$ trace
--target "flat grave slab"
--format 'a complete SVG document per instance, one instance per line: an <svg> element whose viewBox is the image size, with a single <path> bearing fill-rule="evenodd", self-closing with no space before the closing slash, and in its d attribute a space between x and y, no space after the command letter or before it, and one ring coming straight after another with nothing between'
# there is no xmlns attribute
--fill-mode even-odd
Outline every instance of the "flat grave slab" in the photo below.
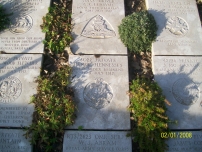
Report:
<svg viewBox="0 0 202 152"><path fill-rule="evenodd" d="M128 65L127 56L102 56L96 57L92 55L79 56L77 55L70 55L69 62L72 68L72 87L75 92L75 99L78 108L77 117L73 126L67 127L70 128L76 129L80 126L83 126L84 129L112 129L110 130L130 129L130 115L127 107L129 104L129 97L127 93L129 89L128 80Z"/></svg>
<svg viewBox="0 0 202 152"><path fill-rule="evenodd" d="M122 19L125 17L124 0L74 0L73 3L72 25L73 25L72 33L74 40L71 45L71 49L74 54L127 54L127 49L121 41L119 37L118 31L118 27L120 24Z"/></svg>
<svg viewBox="0 0 202 152"><path fill-rule="evenodd" d="M168 150L165 152L181 152L179 151L186 152L201 152L202 150L202 132L200 131L177 131L179 132L173 131L175 132L171 132L170 135L172 138L169 138L166 142L168 146ZM173 138L174 136L176 138Z"/></svg>
<svg viewBox="0 0 202 152"><path fill-rule="evenodd" d="M126 137L127 133L126 131L66 131L64 137L63 148L63 152L113 152L111 151L118 152L132 152L132 142L131 137Z"/></svg>
<svg viewBox="0 0 202 152"><path fill-rule="evenodd" d="M201 52L202 44L202 30L199 16L198 11L195 0L171 0L167 1L163 0L146 0L148 11L154 16L158 26L157 38L155 42L153 42L152 51L154 56L155 55L202 55L202 50Z"/></svg>
<svg viewBox="0 0 202 152"><path fill-rule="evenodd" d="M161 87L166 98L171 104L168 108L167 114L171 120L177 120L179 124L169 124L171 129L202 129L202 91L202 79L201 75L202 65L202 57L178 56L153 56L153 71L155 79Z"/></svg>
<svg viewBox="0 0 202 152"><path fill-rule="evenodd" d="M28 140L29 139L27 139L22 135L26 133L22 130L12 129L0 129L0 148L1 152L32 152L32 147Z"/></svg>
<svg viewBox="0 0 202 152"><path fill-rule="evenodd" d="M34 109L34 108L33 104L29 104L31 98L30 97L36 93L36 91L37 83L35 82L36 78L40 75L40 69L41 65L42 55L37 55L31 54L33 55L26 54L28 55L18 54L1 54L0 59L0 127L16 127L29 126L32 122L32 116Z"/></svg>
<svg viewBox="0 0 202 152"><path fill-rule="evenodd" d="M48 11L48 8L50 4L50 0L1 0L0 2L7 11L7 13L12 13L14 14L10 17L11 23L7 30L1 32L0 35L0 51L3 51L7 53L43 53L44 47L43 43L42 42L45 38L45 33L42 33L40 26L43 22L41 17L45 16Z"/></svg>

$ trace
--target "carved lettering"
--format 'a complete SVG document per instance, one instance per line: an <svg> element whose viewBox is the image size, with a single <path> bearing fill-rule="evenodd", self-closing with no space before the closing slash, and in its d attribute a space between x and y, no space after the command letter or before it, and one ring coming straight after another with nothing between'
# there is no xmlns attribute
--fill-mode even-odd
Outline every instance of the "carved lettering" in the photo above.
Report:
<svg viewBox="0 0 202 152"><path fill-rule="evenodd" d="M119 9L118 4L113 0L83 0L81 4L77 6L76 5L76 9L77 9L83 12L83 11L88 12L113 12L111 11Z"/></svg>

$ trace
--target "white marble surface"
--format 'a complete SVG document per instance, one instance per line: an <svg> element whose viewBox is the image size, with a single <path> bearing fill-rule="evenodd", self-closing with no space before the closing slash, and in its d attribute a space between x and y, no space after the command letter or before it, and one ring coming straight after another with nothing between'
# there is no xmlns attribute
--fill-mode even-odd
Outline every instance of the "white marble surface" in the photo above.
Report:
<svg viewBox="0 0 202 152"><path fill-rule="evenodd" d="M129 104L129 97L127 93L129 89L128 78L128 61L127 56L107 56L103 55L99 57L96 57L92 55L78 56L80 55L71 55L69 58L69 62L72 67L72 86L75 92L75 99L77 103L78 108L77 117L74 125L69 127L70 128L76 129L80 126L83 126L84 129L108 129L115 130L130 129L130 114L127 108Z"/></svg>
<svg viewBox="0 0 202 152"><path fill-rule="evenodd" d="M1 54L0 59L0 127L16 127L29 126L32 122L32 116L34 109L34 104L29 104L32 95L36 94L37 83L35 81L40 74L42 55L38 54L38 55L31 54L33 55L26 54L28 55L19 54L13 55L15 54Z"/></svg>
<svg viewBox="0 0 202 152"><path fill-rule="evenodd" d="M0 51L3 51L7 53L43 53L44 49L44 46L42 42L45 38L45 33L42 33L40 26L43 22L42 17L45 16L48 11L48 7L50 6L50 0L39 0L35 1L21 0L1 0L0 2L4 7L7 11L7 13L12 13L14 14L10 17L11 23L11 25L5 30L0 33Z"/></svg>
<svg viewBox="0 0 202 152"><path fill-rule="evenodd" d="M146 0L148 10L154 17L158 25L157 38L155 42L153 42L152 51L153 55L202 55L202 30L199 16L198 11L195 0L171 0L167 1L163 0Z"/></svg>
<svg viewBox="0 0 202 152"><path fill-rule="evenodd" d="M170 129L202 129L202 91L202 79L201 75L202 65L202 57L178 56L153 56L153 71L155 80L160 86L163 90L164 95L165 95L167 100L171 103L171 106L168 106L167 114L171 120L176 120L179 122L176 125L171 123L169 125Z"/></svg>
<svg viewBox="0 0 202 152"><path fill-rule="evenodd" d="M118 27L121 23L121 20L125 17L124 0L95 0L91 1L85 0L74 0L73 3L72 25L73 25L72 33L74 40L71 46L72 52L75 54L127 54L127 49L121 41L119 37L118 31Z"/></svg>

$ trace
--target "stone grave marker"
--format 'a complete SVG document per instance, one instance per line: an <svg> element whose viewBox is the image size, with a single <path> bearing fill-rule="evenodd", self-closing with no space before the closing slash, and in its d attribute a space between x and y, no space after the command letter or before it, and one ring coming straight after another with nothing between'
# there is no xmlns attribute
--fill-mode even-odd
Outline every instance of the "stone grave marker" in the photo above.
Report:
<svg viewBox="0 0 202 152"><path fill-rule="evenodd" d="M39 55L29 54L1 54L0 59L0 127L18 127L27 126L32 123L32 114L34 110L33 104L29 104L31 98L30 97L36 93L37 82L35 82L36 78L40 75L40 69L41 65L42 55L38 54Z"/></svg>
<svg viewBox="0 0 202 152"><path fill-rule="evenodd" d="M74 40L71 46L72 52L76 54L127 54L127 49L122 43L119 37L118 31L118 27L120 24L122 19L125 17L124 0L74 0L73 3L72 25L73 25L72 33Z"/></svg>
<svg viewBox="0 0 202 152"><path fill-rule="evenodd" d="M29 139L27 139L22 135L26 133L22 130L16 129L0 129L0 151L3 152L32 152L32 147L28 140Z"/></svg>
<svg viewBox="0 0 202 152"><path fill-rule="evenodd" d="M202 132L200 131L175 131L168 134L166 135L171 136L166 142L166 143L168 146L168 150L165 152L201 152L202 150Z"/></svg>
<svg viewBox="0 0 202 152"><path fill-rule="evenodd" d="M84 152L113 152L111 151L118 152L132 152L132 144L131 137L126 137L127 133L126 131L79 131L66 131L64 137L63 148L63 152L79 152L77 151Z"/></svg>
<svg viewBox="0 0 202 152"><path fill-rule="evenodd" d="M72 86L75 92L75 98L78 108L77 118L74 125L68 128L78 129L77 128L82 125L84 129L109 129L113 130L130 129L130 115L127 107L129 104L129 97L127 93L129 89L128 82L128 62L127 56L101 56L87 55L83 56L75 55L70 55L69 62L72 68Z"/></svg>
<svg viewBox="0 0 202 152"><path fill-rule="evenodd" d="M202 57L192 56L153 56L153 72L155 76L155 80L161 87L166 98L171 104L171 106L168 106L167 114L171 120L178 120L178 125L170 124L170 129L202 129L202 118L201 120L202 114L202 79L201 75L202 65Z"/></svg>
<svg viewBox="0 0 202 152"><path fill-rule="evenodd" d="M202 42L202 32L200 20L195 0L171 0L167 1L163 0L146 0L147 7L149 11L154 17L157 23L158 27L157 38L152 47L153 55L202 55L202 50L201 52L202 45L201 40Z"/></svg>
<svg viewBox="0 0 202 152"><path fill-rule="evenodd" d="M12 13L14 14L10 17L11 23L7 30L1 32L0 35L0 51L3 51L7 53L43 53L44 46L42 42L45 38L45 33L42 33L40 26L43 22L41 17L45 16L48 11L48 8L50 4L50 0L1 0L0 2L7 11L7 13Z"/></svg>

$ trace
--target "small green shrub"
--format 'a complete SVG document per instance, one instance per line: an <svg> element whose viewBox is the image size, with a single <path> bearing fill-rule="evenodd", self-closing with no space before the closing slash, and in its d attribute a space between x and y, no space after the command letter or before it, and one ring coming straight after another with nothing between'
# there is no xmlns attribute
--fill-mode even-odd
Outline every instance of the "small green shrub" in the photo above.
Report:
<svg viewBox="0 0 202 152"><path fill-rule="evenodd" d="M32 99L31 103L35 103L35 111L33 117L33 123L27 129L27 136L31 136L31 143L39 146L38 148L46 152L61 151L56 148L56 146L61 144L64 134L64 128L69 125L73 124L75 115L75 106L72 100L72 94L67 94L67 86L70 82L68 82L71 69L67 66L63 65L59 70L55 72L55 74L49 77L45 77L38 78L38 88L37 93Z"/></svg>
<svg viewBox="0 0 202 152"><path fill-rule="evenodd" d="M10 22L9 17L11 14L7 14L6 15L5 10L1 4L0 5L0 31L4 30L5 29L6 29Z"/></svg>
<svg viewBox="0 0 202 152"><path fill-rule="evenodd" d="M132 114L132 120L134 120L136 124L136 128L132 128L132 132L131 134L134 139L135 142L138 142L139 146L141 152L145 151L150 152L162 152L165 150L166 146L164 139L161 138L161 133L164 132L168 132L168 128L167 123L168 125L169 120L165 113L166 112L165 99L163 95L162 96L162 91L160 87L154 82L147 79L140 79L138 78L137 80L133 80L131 85L130 86L130 99L131 103L129 107L129 109Z"/></svg>
<svg viewBox="0 0 202 152"><path fill-rule="evenodd" d="M157 35L156 36L157 26L154 17L146 11L140 11L127 16L122 20L122 22L118 28L119 28L119 32L120 38L126 47L128 47L130 51L137 53L145 51L150 51L152 42L155 40Z"/></svg>
<svg viewBox="0 0 202 152"><path fill-rule="evenodd" d="M61 3L59 4L54 4L52 8L51 6L49 9L49 14L48 12L44 18L43 16L43 24L41 25L42 31L46 33L46 39L44 40L45 48L51 52L52 52L55 54L62 53L67 46L69 45L72 40L71 33L70 34L71 28L71 11L66 7L70 5L63 4L65 3Z"/></svg>

